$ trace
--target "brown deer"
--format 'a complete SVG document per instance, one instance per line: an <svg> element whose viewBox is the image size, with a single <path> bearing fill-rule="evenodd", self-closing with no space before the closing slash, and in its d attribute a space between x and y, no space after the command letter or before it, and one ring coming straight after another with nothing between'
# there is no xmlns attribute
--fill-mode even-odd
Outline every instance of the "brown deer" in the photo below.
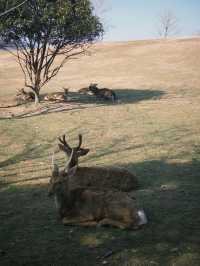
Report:
<svg viewBox="0 0 200 266"><path fill-rule="evenodd" d="M49 183L49 196L55 195L56 206L59 212L59 215L64 225L96 226L109 225L123 229L138 229L142 225L146 224L147 220L144 212L137 209L135 200L129 196L124 192L114 191L116 192L108 191L94 191L84 187L71 187L68 179L76 177L78 166L70 167L74 152L75 152L73 148L69 161L63 171L60 171L57 165L53 162L52 176Z"/></svg>
<svg viewBox="0 0 200 266"><path fill-rule="evenodd" d="M65 88L63 88L64 92L51 93L44 96L44 101L58 102L62 102L67 101L68 97L68 93L69 89Z"/></svg>
<svg viewBox="0 0 200 266"><path fill-rule="evenodd" d="M95 84L91 83L89 87L89 91L99 99L112 100L114 103L117 99L116 94L113 90L106 88L102 88L100 89L96 86L99 84L93 83Z"/></svg>
<svg viewBox="0 0 200 266"><path fill-rule="evenodd" d="M17 100L26 101L34 101L35 97L34 93L29 91L30 92L25 91L24 88L20 88L22 89L19 89L16 96L17 96Z"/></svg>
<svg viewBox="0 0 200 266"><path fill-rule="evenodd" d="M78 157L86 155L89 151L89 149L81 148L82 142L82 135L79 135L79 144L73 148L68 144L66 140L65 135L59 138L60 143L58 145L59 147L67 156L69 158L73 150L73 155L71 161L70 159L69 168L77 166L76 175L73 176L73 178L69 178L71 184L87 187L102 190L110 189L114 190L115 189L121 191L130 191L137 188L138 182L136 176L131 173L127 170L123 168L105 167L78 167Z"/></svg>
<svg viewBox="0 0 200 266"><path fill-rule="evenodd" d="M89 87L85 87L80 89L79 88L78 93L86 95L90 92Z"/></svg>

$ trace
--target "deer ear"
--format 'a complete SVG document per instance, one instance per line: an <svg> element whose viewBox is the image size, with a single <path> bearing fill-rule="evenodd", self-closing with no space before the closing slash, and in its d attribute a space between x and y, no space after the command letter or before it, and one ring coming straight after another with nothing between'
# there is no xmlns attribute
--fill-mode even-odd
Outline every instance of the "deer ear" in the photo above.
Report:
<svg viewBox="0 0 200 266"><path fill-rule="evenodd" d="M70 177L74 176L77 170L78 166L77 165L73 167L68 170L68 176Z"/></svg>
<svg viewBox="0 0 200 266"><path fill-rule="evenodd" d="M71 152L71 150L67 147L62 144L58 144L59 149L64 152L67 153L68 156L70 156Z"/></svg>
<svg viewBox="0 0 200 266"><path fill-rule="evenodd" d="M83 156L87 154L89 153L87 152L91 151L89 149L85 149L81 148L82 149L79 149L77 153L79 157L80 156Z"/></svg>
<svg viewBox="0 0 200 266"><path fill-rule="evenodd" d="M54 178L59 176L59 169L58 165L54 163L53 165L52 172L52 177Z"/></svg>

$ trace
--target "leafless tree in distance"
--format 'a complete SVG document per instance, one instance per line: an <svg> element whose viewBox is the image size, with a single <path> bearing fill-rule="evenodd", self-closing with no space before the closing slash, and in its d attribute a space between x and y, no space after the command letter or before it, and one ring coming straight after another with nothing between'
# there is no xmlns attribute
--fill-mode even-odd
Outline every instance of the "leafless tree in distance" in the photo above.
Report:
<svg viewBox="0 0 200 266"><path fill-rule="evenodd" d="M164 38L168 38L170 36L175 35L179 32L178 21L178 20L175 14L170 10L166 10L160 14L158 20L158 28L157 28L159 36Z"/></svg>
<svg viewBox="0 0 200 266"><path fill-rule="evenodd" d="M196 36L200 37L200 30L197 30L196 34L194 35L198 35Z"/></svg>

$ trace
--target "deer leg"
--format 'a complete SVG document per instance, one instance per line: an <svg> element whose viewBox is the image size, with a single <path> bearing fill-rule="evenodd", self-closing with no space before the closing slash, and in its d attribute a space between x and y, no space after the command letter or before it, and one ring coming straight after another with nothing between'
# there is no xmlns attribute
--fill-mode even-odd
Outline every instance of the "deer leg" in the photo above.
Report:
<svg viewBox="0 0 200 266"><path fill-rule="evenodd" d="M100 226L107 225L111 225L115 227L117 227L121 229L124 229L128 227L123 223L116 221L113 220L108 218L106 218L102 220L97 224Z"/></svg>
<svg viewBox="0 0 200 266"><path fill-rule="evenodd" d="M116 96L112 95L112 103L115 103L115 97Z"/></svg>
<svg viewBox="0 0 200 266"><path fill-rule="evenodd" d="M78 223L85 222L85 220L80 218L70 218L72 219L65 217L62 219L62 223L65 225L77 224Z"/></svg>
<svg viewBox="0 0 200 266"><path fill-rule="evenodd" d="M97 222L93 220L88 220L84 218L78 217L80 218L72 218L72 219L64 217L62 220L62 223L65 225L73 225L88 226L96 226L97 224Z"/></svg>
<svg viewBox="0 0 200 266"><path fill-rule="evenodd" d="M89 227L92 226L96 226L98 223L95 221L85 221L87 222L82 222L77 224L77 225Z"/></svg>

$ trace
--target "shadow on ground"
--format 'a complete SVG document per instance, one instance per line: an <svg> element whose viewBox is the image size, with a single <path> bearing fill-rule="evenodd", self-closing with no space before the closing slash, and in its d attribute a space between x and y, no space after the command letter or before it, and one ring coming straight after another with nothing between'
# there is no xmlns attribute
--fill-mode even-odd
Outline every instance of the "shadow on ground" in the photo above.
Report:
<svg viewBox="0 0 200 266"><path fill-rule="evenodd" d="M161 90L156 90L150 89L146 90L140 89L142 90L130 89L113 89L116 93L118 100L114 103L108 100L98 100L95 96L89 95L83 95L76 92L70 92L69 94L70 100L67 102L54 102L56 103L43 102L36 108L34 104L32 108L27 108L26 112L18 113L12 112L9 106L9 112L8 116L1 116L0 119L18 119L35 116L44 115L51 113L65 112L74 110L78 110L103 106L112 105L118 105L136 103L142 101L153 100L157 100L161 98L165 93Z"/></svg>
<svg viewBox="0 0 200 266"><path fill-rule="evenodd" d="M130 88L118 89L113 88L113 91L115 91L117 99L118 99L120 103L124 104L131 103L136 103L140 101L151 100L156 100L161 98L165 93L165 92L161 90L149 89L143 90L145 89L136 89ZM112 101L107 100L99 99L92 95L83 95L76 92L70 92L70 96L71 96L74 102L84 103L86 104L93 103L100 104L104 103L109 104L109 103L113 104Z"/></svg>
<svg viewBox="0 0 200 266"><path fill-rule="evenodd" d="M12 185L2 187L0 191L0 217L1 221L0 234L0 258L3 266L12 265L68 265L72 266L79 265L85 265L89 266L100 265L105 260L111 265L148 265L149 261L152 261L151 265L173 265L177 266L192 265L197 266L200 262L199 251L200 241L199 218L200 195L199 162L177 163L169 163L163 160L147 161L136 164L122 165L137 173L141 185L140 190L136 191L138 206L144 208L150 223L144 228L138 231L127 231L111 228L95 228L63 227L57 219L53 201L47 197L47 186L43 184L18 186Z"/></svg>
<svg viewBox="0 0 200 266"><path fill-rule="evenodd" d="M150 188L155 188L159 187L163 185L176 188L181 188L189 186L200 186L200 180L199 176L200 168L200 162L196 160L190 162L180 163L179 162L175 163L169 163L163 159L164 160L158 160L146 161L134 164L135 163L125 165L124 167L138 174L140 181L141 187L145 189Z"/></svg>
<svg viewBox="0 0 200 266"><path fill-rule="evenodd" d="M31 159L36 159L43 158L44 156L45 151L49 149L52 145L50 143L41 145L34 146L29 143L28 143L22 151L5 160L0 162L0 166L1 168L4 167L9 166L13 164L19 163L19 162Z"/></svg>
<svg viewBox="0 0 200 266"><path fill-rule="evenodd" d="M52 144L49 143L36 145L29 141L24 147L21 151L14 154L5 160L0 161L0 188L5 185L11 184L15 184L23 182L28 181L46 178L45 176L50 169L50 161L49 154L47 153ZM2 146L2 149L8 150L10 148L7 146Z"/></svg>
<svg viewBox="0 0 200 266"><path fill-rule="evenodd" d="M142 90L136 89L116 89L115 91L118 99L120 100L122 104L132 103L136 103L141 101L152 100L157 100L161 98L165 93L164 91L160 90L156 90L150 89L146 90L140 89Z"/></svg>

